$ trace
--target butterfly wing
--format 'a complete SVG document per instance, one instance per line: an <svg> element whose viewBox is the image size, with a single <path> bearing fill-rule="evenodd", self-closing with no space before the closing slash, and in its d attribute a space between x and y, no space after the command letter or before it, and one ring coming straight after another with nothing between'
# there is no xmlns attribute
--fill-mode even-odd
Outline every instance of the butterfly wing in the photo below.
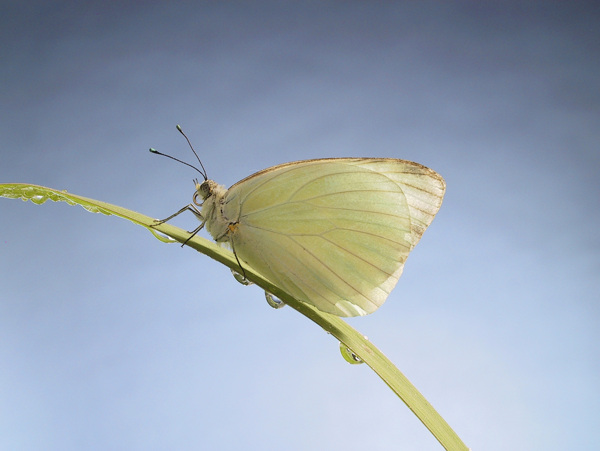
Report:
<svg viewBox="0 0 600 451"><path fill-rule="evenodd" d="M296 298L326 312L342 316L366 315L382 305L400 277L405 260L439 209L445 189L445 183L439 174L417 163L394 159L342 158L301 161L273 167L255 174L235 184L228 190L222 212L230 220L238 222L229 238L239 259Z"/></svg>

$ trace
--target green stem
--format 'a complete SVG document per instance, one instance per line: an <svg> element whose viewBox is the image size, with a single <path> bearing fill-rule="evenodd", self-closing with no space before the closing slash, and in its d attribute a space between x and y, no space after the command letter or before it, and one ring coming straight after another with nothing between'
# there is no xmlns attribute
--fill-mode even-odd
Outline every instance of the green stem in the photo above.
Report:
<svg viewBox="0 0 600 451"><path fill-rule="evenodd" d="M335 337L378 374L381 378L421 421L446 450L469 450L446 422L423 396L397 368L368 340L339 317L323 312L290 296L249 267L245 267L244 272L247 278L266 291L276 296L284 302L320 326L326 331ZM0 184L0 196L11 198L18 198L40 204L47 200L64 201L72 205L79 204L89 211L118 216L133 222L146 228L163 241L176 241L182 243L188 239L190 233L168 224L155 225L155 219L130 210L107 203L36 185L20 184ZM242 271L232 253L203 238L195 236L185 244L238 272ZM172 239L162 237L155 232L163 233Z"/></svg>

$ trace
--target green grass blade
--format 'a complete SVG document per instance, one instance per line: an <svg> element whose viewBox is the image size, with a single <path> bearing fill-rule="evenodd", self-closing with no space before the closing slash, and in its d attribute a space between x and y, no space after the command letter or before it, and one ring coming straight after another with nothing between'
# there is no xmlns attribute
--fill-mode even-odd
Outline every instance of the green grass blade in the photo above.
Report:
<svg viewBox="0 0 600 451"><path fill-rule="evenodd" d="M401 372L368 340L339 317L322 312L313 307L295 299L271 283L249 267L245 267L244 272L248 279L275 296L317 324L344 344L365 363L372 368L421 421L446 450L469 450L445 421ZM167 224L154 225L155 219L145 215L111 204L57 190L35 185L21 184L0 184L0 197L16 198L40 204L49 200L66 202L71 205L79 205L91 212L118 216L148 229L157 238L165 242L183 242L187 240L189 232ZM242 272L233 254L212 241L196 236L185 244L238 272Z"/></svg>

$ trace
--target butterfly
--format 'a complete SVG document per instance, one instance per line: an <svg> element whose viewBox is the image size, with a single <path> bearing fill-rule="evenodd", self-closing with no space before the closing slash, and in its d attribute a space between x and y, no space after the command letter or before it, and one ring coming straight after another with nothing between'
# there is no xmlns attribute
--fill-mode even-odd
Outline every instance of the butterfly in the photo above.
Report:
<svg viewBox="0 0 600 451"><path fill-rule="evenodd" d="M445 190L445 181L438 173L418 163L392 158L327 158L286 163L260 171L236 183L228 189L205 176L203 183L196 180L193 202L165 220L169 219L186 210L192 210L202 222L192 235L204 227L217 243L225 243L230 246L242 268L247 265L295 298L325 312L344 317L370 314L383 304L398 281L409 253L414 248L440 208Z"/></svg>

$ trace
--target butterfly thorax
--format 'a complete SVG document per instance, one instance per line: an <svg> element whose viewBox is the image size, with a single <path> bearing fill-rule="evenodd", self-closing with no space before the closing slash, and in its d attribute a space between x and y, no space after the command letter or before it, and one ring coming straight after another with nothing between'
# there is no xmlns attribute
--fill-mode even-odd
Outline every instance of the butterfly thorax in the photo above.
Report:
<svg viewBox="0 0 600 451"><path fill-rule="evenodd" d="M197 190L194 199L199 196L203 199L201 212L205 222L205 227L215 241L220 242L228 241L228 236L230 220L223 215L223 206L227 190L224 186L218 184L212 180L207 180L200 185L197 185Z"/></svg>

